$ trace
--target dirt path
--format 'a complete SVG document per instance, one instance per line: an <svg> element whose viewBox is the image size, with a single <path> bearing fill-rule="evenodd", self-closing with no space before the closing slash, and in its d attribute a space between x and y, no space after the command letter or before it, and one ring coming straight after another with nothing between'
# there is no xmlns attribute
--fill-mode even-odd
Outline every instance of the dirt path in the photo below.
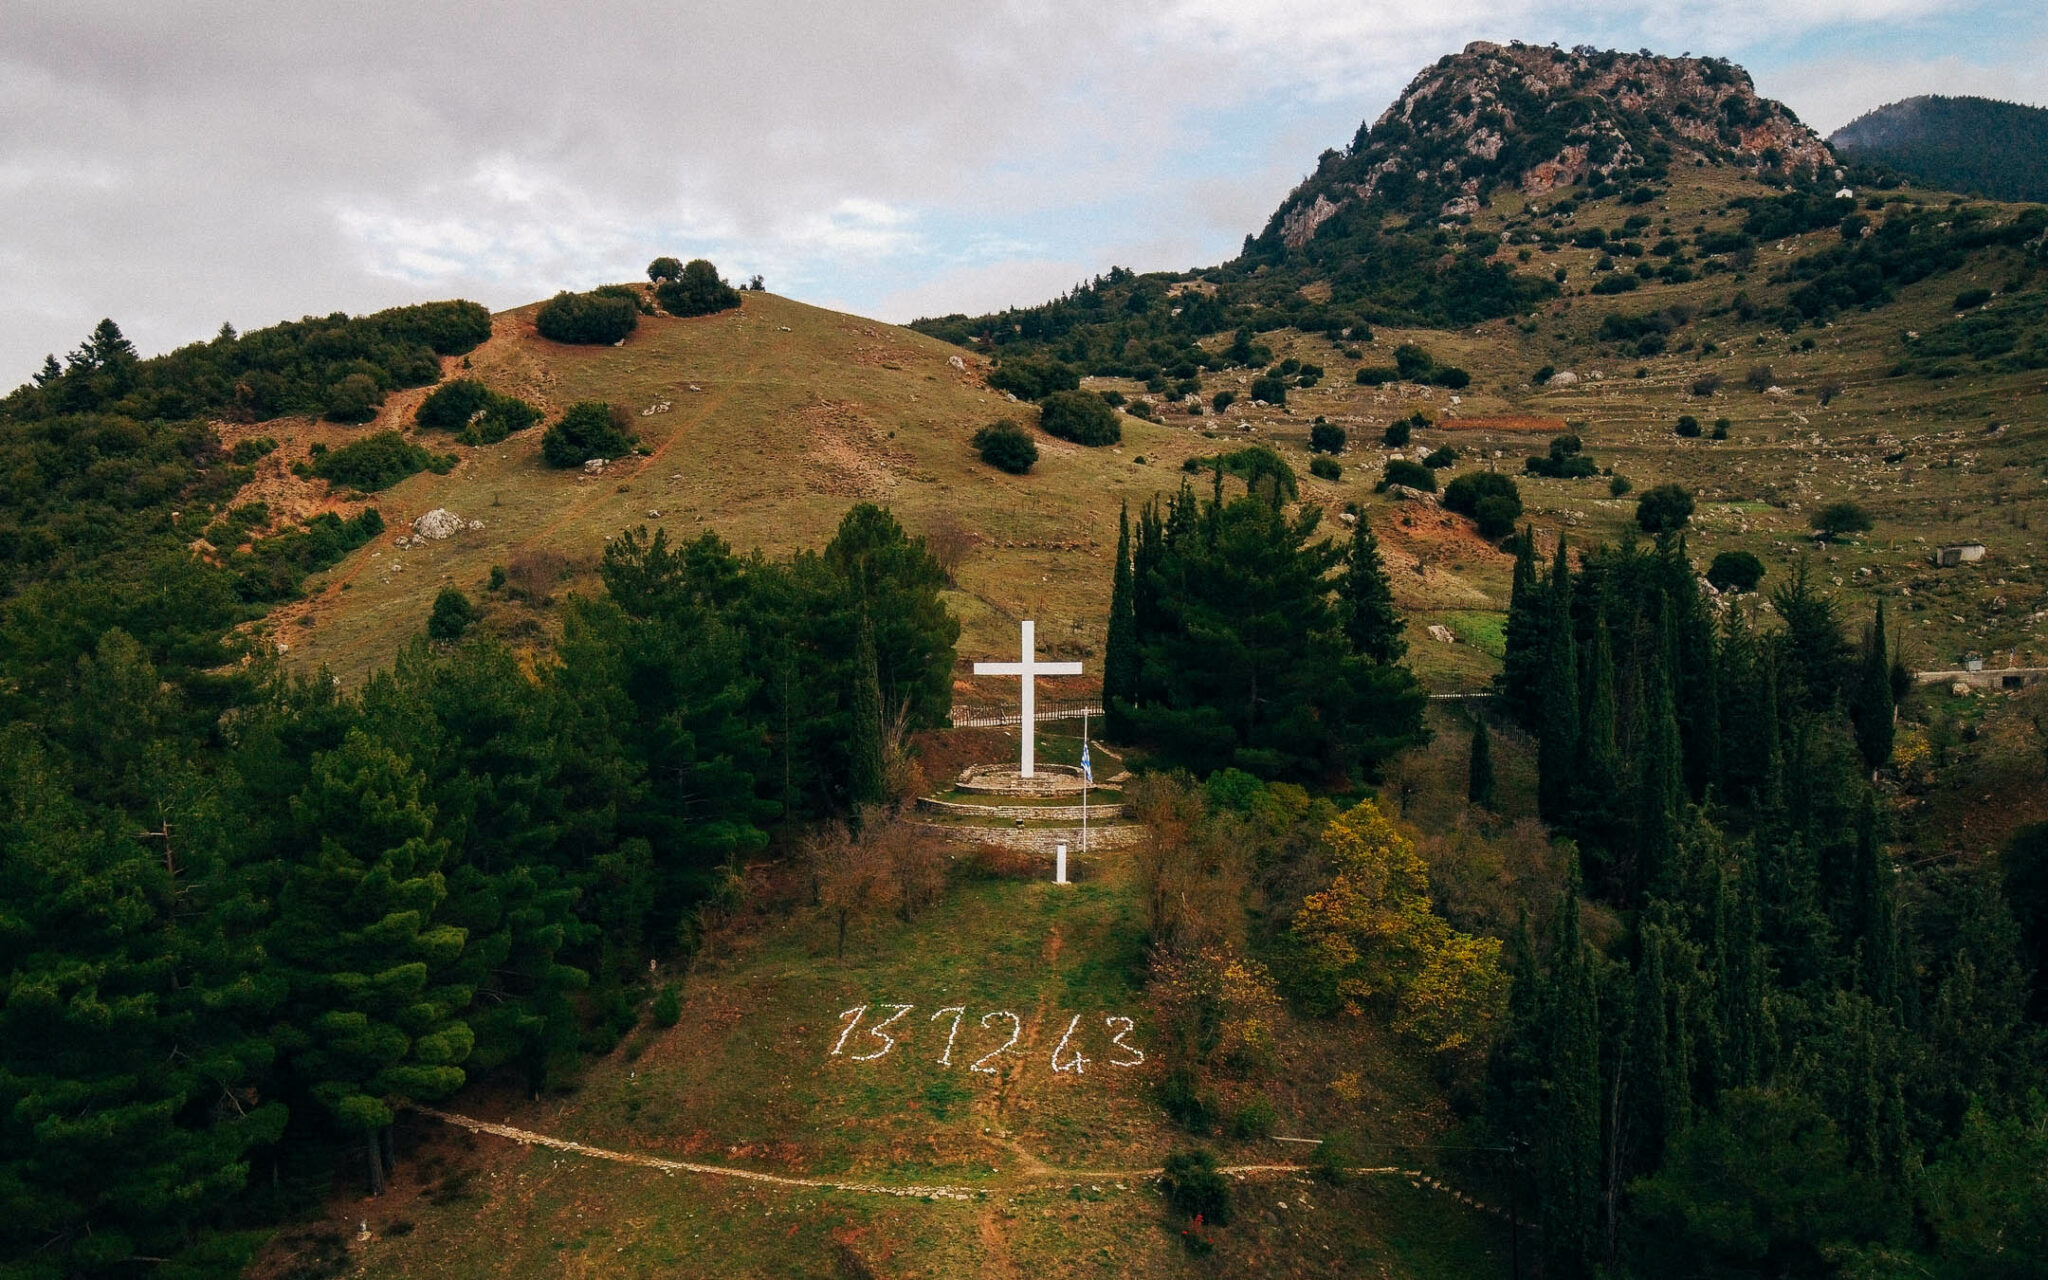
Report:
<svg viewBox="0 0 2048 1280"><path fill-rule="evenodd" d="M683 1172L787 1188L815 1189L933 1201L972 1202L992 1191L1109 1183L1121 1191L1152 1183L1164 1172L1162 1168L1081 1170L1052 1167L1007 1143L1000 1144L1025 1156L1028 1175L974 1187L939 1184L894 1184L838 1181L785 1176L727 1166L667 1159L638 1153L611 1150L413 1104L412 1111L473 1132L489 1134L522 1144L673 1173ZM1479 1211L1501 1216L1501 1212L1421 1172L1392 1166L1347 1168L1351 1176L1396 1176L1452 1196ZM1309 1166L1289 1163L1222 1166L1218 1172L1243 1179L1291 1177L1311 1174ZM983 1235L1001 1229L984 1215L981 1227Z"/></svg>

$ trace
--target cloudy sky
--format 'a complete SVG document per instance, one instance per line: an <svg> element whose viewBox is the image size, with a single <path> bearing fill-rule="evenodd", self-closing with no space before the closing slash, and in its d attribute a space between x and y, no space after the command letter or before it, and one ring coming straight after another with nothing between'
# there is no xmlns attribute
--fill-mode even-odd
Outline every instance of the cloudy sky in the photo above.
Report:
<svg viewBox="0 0 2048 1280"><path fill-rule="evenodd" d="M1112 264L1157 270L1226 259L1327 146L1341 146L1427 62L1476 38L1721 54L1750 67L1759 85L1825 133L1874 105L1919 92L1976 93L2048 105L2048 10L2036 0L1577 0L948 0L515 3L355 0L319 5L0 0L0 387L13 385L110 314L146 352L300 315L462 295L499 307L638 273L653 255L710 256L734 279L760 271L773 291L892 320L1041 300Z"/></svg>

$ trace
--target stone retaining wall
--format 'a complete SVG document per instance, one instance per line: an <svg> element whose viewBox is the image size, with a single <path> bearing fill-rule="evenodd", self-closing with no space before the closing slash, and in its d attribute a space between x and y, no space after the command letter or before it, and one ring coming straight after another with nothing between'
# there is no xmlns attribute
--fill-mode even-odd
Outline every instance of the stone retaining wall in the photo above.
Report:
<svg viewBox="0 0 2048 1280"><path fill-rule="evenodd" d="M1024 805L980 805L946 801L924 796L917 801L920 809L959 817L995 818L1006 820L1081 822L1084 818L1083 805L1028 806ZM1126 808L1122 803L1089 804L1084 814L1088 822L1112 822L1124 816Z"/></svg>
<svg viewBox="0 0 2048 1280"><path fill-rule="evenodd" d="M923 828L952 839L1053 856L1056 844L1064 842L1068 845L1070 858L1081 856L1081 829L1025 829L1001 827L970 827L925 823ZM1143 838L1146 828L1136 823L1089 829L1090 854L1126 850Z"/></svg>

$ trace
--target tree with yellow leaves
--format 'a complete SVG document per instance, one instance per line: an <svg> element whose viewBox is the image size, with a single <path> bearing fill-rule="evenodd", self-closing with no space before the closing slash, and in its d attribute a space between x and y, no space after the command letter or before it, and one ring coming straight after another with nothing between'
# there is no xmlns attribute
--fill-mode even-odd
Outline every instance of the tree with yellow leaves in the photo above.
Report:
<svg viewBox="0 0 2048 1280"><path fill-rule="evenodd" d="M1455 1052L1482 1047L1502 1005L1508 983L1500 963L1500 940L1459 933L1431 909L1427 868L1410 843L1368 799L1334 819L1324 831L1324 841L1337 872L1328 887L1306 899L1292 926L1312 966L1331 981L1347 1012L1358 1014L1371 1007L1388 1016L1394 1028L1436 1052Z"/></svg>

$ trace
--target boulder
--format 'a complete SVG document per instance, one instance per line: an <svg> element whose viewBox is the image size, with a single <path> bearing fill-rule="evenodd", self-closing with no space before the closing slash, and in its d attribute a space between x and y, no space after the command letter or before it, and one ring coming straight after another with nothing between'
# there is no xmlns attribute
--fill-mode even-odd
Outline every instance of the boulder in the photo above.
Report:
<svg viewBox="0 0 2048 1280"><path fill-rule="evenodd" d="M415 519L411 526L415 539L419 541L436 541L446 539L469 528L482 528L481 522L471 522L444 508L435 508Z"/></svg>

